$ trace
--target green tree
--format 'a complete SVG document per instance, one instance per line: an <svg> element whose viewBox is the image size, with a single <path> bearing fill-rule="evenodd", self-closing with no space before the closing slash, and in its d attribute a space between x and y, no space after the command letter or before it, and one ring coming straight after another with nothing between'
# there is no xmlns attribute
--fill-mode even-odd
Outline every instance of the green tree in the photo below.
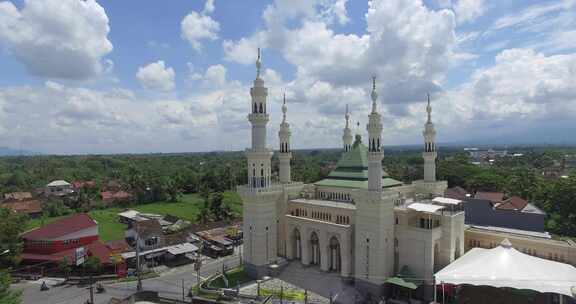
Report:
<svg viewBox="0 0 576 304"><path fill-rule="evenodd" d="M89 271L93 273L98 273L101 268L102 264L99 258L95 256L89 256L84 263L84 267Z"/></svg>
<svg viewBox="0 0 576 304"><path fill-rule="evenodd" d="M67 257L63 257L65 258L61 259L58 265L58 269L63 273L66 279L68 278L71 271L71 269L69 261Z"/></svg>
<svg viewBox="0 0 576 304"><path fill-rule="evenodd" d="M25 230L26 220L24 216L13 213L7 209L3 208L0 208L0 252L4 252L5 250L9 250L9 252L0 256L0 261L7 263L14 263L16 259L20 254L22 245L19 236Z"/></svg>
<svg viewBox="0 0 576 304"><path fill-rule="evenodd" d="M5 304L18 304L22 303L21 296L22 292L20 291L11 290L10 287L11 279L10 275L6 272L0 270L0 303Z"/></svg>

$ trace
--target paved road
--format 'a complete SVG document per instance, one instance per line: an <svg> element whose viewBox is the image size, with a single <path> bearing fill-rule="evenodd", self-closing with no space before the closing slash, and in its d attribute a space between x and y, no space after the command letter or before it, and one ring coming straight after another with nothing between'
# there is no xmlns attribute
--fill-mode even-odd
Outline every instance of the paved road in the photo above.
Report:
<svg viewBox="0 0 576 304"><path fill-rule="evenodd" d="M23 304L30 304L42 303L53 304L84 304L89 298L89 291L84 287L70 286L52 287L49 291L41 292L39 283L20 283L13 286L15 288L19 288L23 290ZM197 283L197 274L192 264L175 268L163 273L159 277L143 280L143 289L146 290L158 291L161 296L178 299L182 299L182 280L187 294L189 288ZM124 283L105 284L106 292L102 294L95 294L95 304L106 304L113 297L123 298L131 294L136 291L136 282L128 282ZM230 256L216 260L210 259L204 262L201 268L200 275L202 279L221 271L223 263L228 269L239 265L240 260L239 255L235 254Z"/></svg>

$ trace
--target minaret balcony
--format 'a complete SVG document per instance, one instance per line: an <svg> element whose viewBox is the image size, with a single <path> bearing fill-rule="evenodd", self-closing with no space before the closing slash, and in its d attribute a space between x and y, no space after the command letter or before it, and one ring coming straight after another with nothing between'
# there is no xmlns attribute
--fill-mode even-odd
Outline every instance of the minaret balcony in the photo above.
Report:
<svg viewBox="0 0 576 304"><path fill-rule="evenodd" d="M255 123L266 124L269 120L269 114L265 113L250 113L248 116L249 121L254 124Z"/></svg>

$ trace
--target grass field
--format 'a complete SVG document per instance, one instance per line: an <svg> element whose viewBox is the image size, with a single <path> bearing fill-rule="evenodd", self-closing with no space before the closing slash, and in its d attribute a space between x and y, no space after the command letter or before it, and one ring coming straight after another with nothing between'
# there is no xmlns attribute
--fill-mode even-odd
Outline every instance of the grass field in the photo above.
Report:
<svg viewBox="0 0 576 304"><path fill-rule="evenodd" d="M227 271L228 286L225 286L225 282L221 276L209 283L209 286L213 288L232 288L250 281L252 280L248 276L244 271L243 266L238 268Z"/></svg>
<svg viewBox="0 0 576 304"><path fill-rule="evenodd" d="M177 203L165 202L152 203L134 206L129 208L145 213L152 213L164 215L173 215L194 223L199 212L200 207L203 203L203 199L196 194L188 194L182 196ZM104 241L116 240L124 238L125 225L119 223L117 214L123 210L120 208L109 208L105 209L95 210L89 212L90 216L98 222L100 238ZM225 200L230 202L233 212L238 215L241 214L242 205L240 199L236 193L232 192L224 192ZM30 220L27 225L27 230L33 229L57 220L62 217L51 217L53 218L35 219Z"/></svg>

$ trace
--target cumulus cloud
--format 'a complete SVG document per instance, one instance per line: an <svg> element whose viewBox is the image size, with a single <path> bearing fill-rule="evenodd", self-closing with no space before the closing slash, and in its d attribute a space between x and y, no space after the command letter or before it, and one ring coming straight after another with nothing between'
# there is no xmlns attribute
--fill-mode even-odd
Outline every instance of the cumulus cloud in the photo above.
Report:
<svg viewBox="0 0 576 304"><path fill-rule="evenodd" d="M453 8L455 12L457 19L458 23L464 23L472 21L484 14L486 6L483 0L459 0L454 4Z"/></svg>
<svg viewBox="0 0 576 304"><path fill-rule="evenodd" d="M267 27L251 36L243 38L235 42L226 40L223 44L226 59L246 64L254 62L255 50L257 46L279 51L286 60L297 68L296 78L289 84L300 101L317 102L306 98L316 95L307 92L313 88L329 85L336 95L346 96L351 92L356 92L351 102L365 102L361 99L366 97L371 75L377 75L379 93L385 103L400 104L392 109L398 114L405 112L405 104L423 100L426 93L439 91L446 71L455 59L466 60L474 57L466 54L456 54L455 19L454 14L449 8L436 11L428 9L421 1L370 1L366 15L367 26L363 34L340 34L331 29L330 24L322 16L322 6L312 1L298 2L289 8L285 7L285 1L277 0L263 12L263 18ZM286 21L300 15L301 21L296 27ZM338 4L332 0L332 7ZM364 92L361 96L357 92Z"/></svg>
<svg viewBox="0 0 576 304"><path fill-rule="evenodd" d="M175 85L174 81L175 77L174 69L165 65L164 61L160 60L159 61L151 63L138 69L136 76L142 86L147 89L165 91L170 91L174 89Z"/></svg>
<svg viewBox="0 0 576 304"><path fill-rule="evenodd" d="M85 79L98 75L106 68L103 63L103 57L110 53L113 47L107 36L110 30L108 18L103 8L94 0L79 1L75 0L25 0L23 6L20 10L8 1L0 2L0 44L4 45L26 68L33 75L50 78Z"/></svg>
<svg viewBox="0 0 576 304"><path fill-rule="evenodd" d="M220 24L209 16L192 11L186 16L185 16L181 23L181 37L189 42L195 50L200 51L202 48L202 40L216 40L218 37L218 33L220 29Z"/></svg>
<svg viewBox="0 0 576 304"><path fill-rule="evenodd" d="M214 0L206 0L205 5L202 12L205 14L209 14L214 12L215 9Z"/></svg>

